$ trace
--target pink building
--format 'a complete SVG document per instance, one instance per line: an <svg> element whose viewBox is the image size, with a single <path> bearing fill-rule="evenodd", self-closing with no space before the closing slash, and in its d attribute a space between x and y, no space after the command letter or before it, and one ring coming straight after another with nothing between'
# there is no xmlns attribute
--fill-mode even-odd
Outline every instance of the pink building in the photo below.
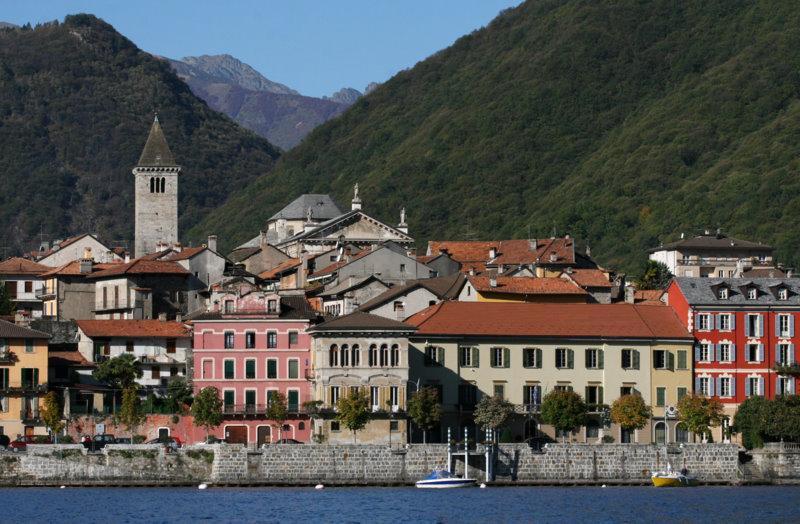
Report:
<svg viewBox="0 0 800 524"><path fill-rule="evenodd" d="M224 421L215 431L215 436L233 443L249 443L259 445L286 438L309 442L312 432L311 420L303 412L303 403L313 399L311 381L311 340L306 332L308 327L321 319L302 296L281 296L250 290L243 286L234 292L221 294L216 297L214 311L197 316L191 322L194 328L193 371L193 386L195 394L205 387L212 386L218 389L223 401ZM265 413L273 391L285 395L290 413L279 435L277 422L266 419Z"/></svg>

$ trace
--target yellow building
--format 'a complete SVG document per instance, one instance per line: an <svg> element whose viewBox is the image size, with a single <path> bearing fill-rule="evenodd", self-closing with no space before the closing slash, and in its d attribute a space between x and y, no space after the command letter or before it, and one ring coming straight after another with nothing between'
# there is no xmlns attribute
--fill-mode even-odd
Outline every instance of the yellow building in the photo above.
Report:
<svg viewBox="0 0 800 524"><path fill-rule="evenodd" d="M0 320L0 434L6 434L12 439L19 435L46 434L46 430L39 417L40 398L46 393L48 378L48 334L22 327L12 323Z"/></svg>
<svg viewBox="0 0 800 524"><path fill-rule="evenodd" d="M677 419L677 404L683 396L691 393L693 385L692 362L693 357L691 347L685 343L674 343L660 342L652 346L651 387L651 393L653 416L652 426L653 430L652 439L656 443L688 442L690 437L688 433Z"/></svg>
<svg viewBox="0 0 800 524"><path fill-rule="evenodd" d="M519 441L531 438L550 440L559 436L575 442L597 442L601 441L650 443L653 433L650 426L630 432L607 422L607 407L623 394L640 394L648 406L654 404L651 366L653 355L667 347L672 352L690 352L693 339L671 309L663 306L638 306L627 304L556 304L443 302L408 318L405 322L418 328L409 342L410 382L438 388L443 410L441 434L449 427L460 435L464 428L475 430L471 414L482 396L499 396L514 404L517 415L509 426L511 440ZM587 425L566 435L556 435L554 429L542 423L539 413L543 399L551 390L572 390L582 396L590 411ZM671 384L666 374L657 376L665 384ZM678 395L674 385L670 394Z"/></svg>

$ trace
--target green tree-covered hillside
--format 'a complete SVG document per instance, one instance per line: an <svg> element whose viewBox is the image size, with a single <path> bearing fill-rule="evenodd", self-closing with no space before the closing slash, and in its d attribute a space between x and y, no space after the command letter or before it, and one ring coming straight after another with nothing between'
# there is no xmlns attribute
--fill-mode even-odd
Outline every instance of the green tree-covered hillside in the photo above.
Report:
<svg viewBox="0 0 800 524"><path fill-rule="evenodd" d="M800 99L800 11L789 1L707 0L697 1L537 0L502 13L493 22L381 85L338 118L315 129L302 144L282 157L275 170L258 178L191 231L195 239L215 230L230 242L252 237L273 212L302 192L330 192L347 204L352 186L358 180L366 211L395 223L399 207L407 206L412 233L418 238L502 238L569 233L591 246L593 255L606 264L630 270L638 267L647 248L695 229L721 227L729 234L776 244L780 260L800 262Z"/></svg>
<svg viewBox="0 0 800 524"><path fill-rule="evenodd" d="M225 201L230 193L271 169L278 151L265 140L239 127L226 117L207 108L171 70L168 64L142 51L107 24L91 15L74 15L61 22L34 28L0 29L0 245L18 251L31 248L41 231L50 239L80 232L95 232L108 241L133 240L133 176L130 171L139 158L156 110L176 159L184 167L180 182L180 219L183 232Z"/></svg>

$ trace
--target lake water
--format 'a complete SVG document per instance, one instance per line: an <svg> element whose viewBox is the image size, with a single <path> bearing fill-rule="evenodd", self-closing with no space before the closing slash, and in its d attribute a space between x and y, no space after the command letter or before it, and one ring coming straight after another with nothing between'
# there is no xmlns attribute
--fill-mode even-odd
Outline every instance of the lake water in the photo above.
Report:
<svg viewBox="0 0 800 524"><path fill-rule="evenodd" d="M800 487L709 487L662 489L647 487L490 487L486 489L420 490L413 488L263 488L212 488L202 491L195 488L32 488L0 489L0 522L74 522L84 524L94 522L190 522L202 520L217 522L360 522L368 523L405 522L690 522L800 522Z"/></svg>

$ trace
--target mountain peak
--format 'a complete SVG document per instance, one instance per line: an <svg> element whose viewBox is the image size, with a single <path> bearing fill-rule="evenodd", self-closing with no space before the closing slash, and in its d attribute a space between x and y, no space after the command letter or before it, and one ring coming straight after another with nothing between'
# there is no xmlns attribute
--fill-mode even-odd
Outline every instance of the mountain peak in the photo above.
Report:
<svg viewBox="0 0 800 524"><path fill-rule="evenodd" d="M269 80L251 66L228 54L212 55L188 56L183 58L179 61L195 70L194 75L201 73L225 83L231 83L252 91L262 91L279 94L289 94L296 95L300 93L285 85ZM183 73L191 73L191 71L178 71L179 75Z"/></svg>
<svg viewBox="0 0 800 524"><path fill-rule="evenodd" d="M345 87L333 93L330 97L322 97L325 99L331 100L348 106L354 104L363 94L359 91L351 87Z"/></svg>

